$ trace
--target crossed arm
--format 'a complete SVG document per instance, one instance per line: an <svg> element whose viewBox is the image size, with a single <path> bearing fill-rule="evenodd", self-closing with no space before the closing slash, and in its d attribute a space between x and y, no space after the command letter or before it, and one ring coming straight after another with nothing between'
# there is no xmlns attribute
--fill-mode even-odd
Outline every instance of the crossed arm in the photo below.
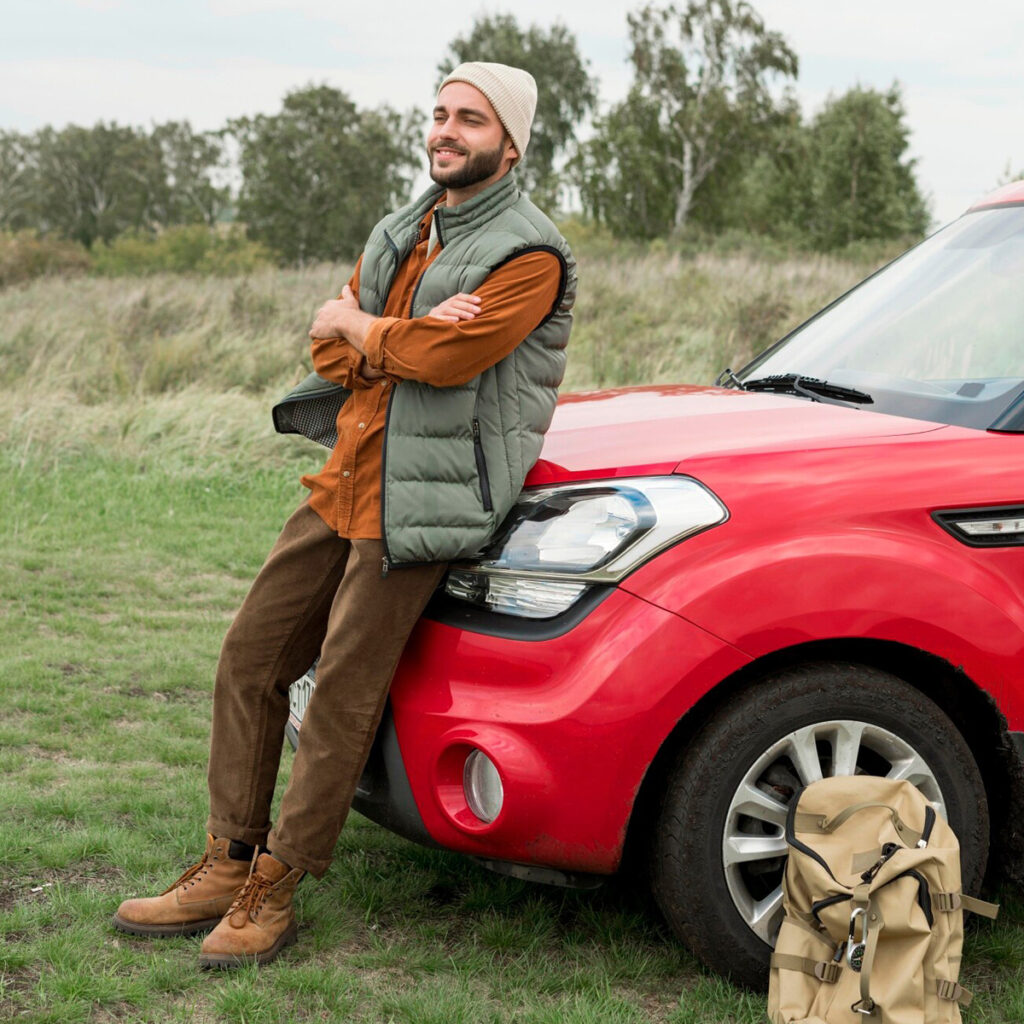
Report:
<svg viewBox="0 0 1024 1024"><path fill-rule="evenodd" d="M338 298L323 304L310 330L314 367L320 375L350 387L369 386L370 382L385 376L393 380L412 379L441 387L465 383L506 355L550 313L560 288L561 266L553 253L531 252L499 268L487 277L475 294L457 293L433 308L425 317L409 318L389 316L375 317L360 309L354 285L358 287L357 274Z"/></svg>

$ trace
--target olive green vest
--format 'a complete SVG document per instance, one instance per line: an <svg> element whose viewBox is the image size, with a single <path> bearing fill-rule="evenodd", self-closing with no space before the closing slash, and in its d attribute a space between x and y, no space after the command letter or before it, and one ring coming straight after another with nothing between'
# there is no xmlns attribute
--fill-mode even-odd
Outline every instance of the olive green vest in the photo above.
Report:
<svg viewBox="0 0 1024 1024"><path fill-rule="evenodd" d="M544 434L550 423L563 373L576 289L576 267L570 249L549 219L518 191L511 173L458 207L439 207L435 214L441 251L417 282L408 316L419 317L457 292L473 293L494 269L524 253L541 250L555 253L563 267L559 293L551 313L506 357L464 385L440 388L409 379L395 384L389 402L384 443L382 494L382 536L390 564L453 560L468 557L484 547L517 498L526 476L540 454ZM436 186L412 203L383 219L370 233L360 270L360 305L364 311L380 316L398 269L417 243L422 220L444 191ZM297 432L332 447L336 442L334 419L350 393L313 373L274 408L274 424L279 432Z"/></svg>

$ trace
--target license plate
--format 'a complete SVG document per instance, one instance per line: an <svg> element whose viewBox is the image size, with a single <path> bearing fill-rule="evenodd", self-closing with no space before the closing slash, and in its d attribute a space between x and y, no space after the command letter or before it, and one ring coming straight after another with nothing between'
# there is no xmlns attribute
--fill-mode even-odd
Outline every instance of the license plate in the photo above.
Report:
<svg viewBox="0 0 1024 1024"><path fill-rule="evenodd" d="M300 728L306 708L315 687L315 665L308 670L306 674L292 684L289 691L289 722L297 732Z"/></svg>

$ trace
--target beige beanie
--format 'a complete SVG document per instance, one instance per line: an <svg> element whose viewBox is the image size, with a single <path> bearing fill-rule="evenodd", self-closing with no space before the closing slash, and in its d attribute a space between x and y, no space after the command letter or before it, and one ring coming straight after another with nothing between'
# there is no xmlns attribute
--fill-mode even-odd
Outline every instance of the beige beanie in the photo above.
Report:
<svg viewBox="0 0 1024 1024"><path fill-rule="evenodd" d="M465 82L479 89L492 105L499 119L511 138L520 159L524 156L530 137L530 131L537 104L537 87L533 76L525 70L498 63L476 62L467 62L459 65L442 82L438 92L451 82Z"/></svg>

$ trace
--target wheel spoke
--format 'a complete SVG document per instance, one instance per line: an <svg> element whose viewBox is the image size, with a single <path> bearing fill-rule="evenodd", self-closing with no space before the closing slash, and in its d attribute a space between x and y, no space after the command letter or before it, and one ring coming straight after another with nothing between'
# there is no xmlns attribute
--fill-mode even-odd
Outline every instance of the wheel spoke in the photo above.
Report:
<svg viewBox="0 0 1024 1024"><path fill-rule="evenodd" d="M907 780L919 787L931 781L934 777L927 765L920 756L914 755L894 762L886 777L891 779L902 780Z"/></svg>
<svg viewBox="0 0 1024 1024"><path fill-rule="evenodd" d="M731 809L732 813L745 815L781 828L785 826L787 814L787 806L756 786L744 781L738 790Z"/></svg>
<svg viewBox="0 0 1024 1024"><path fill-rule="evenodd" d="M817 733L815 726L809 726L793 732L788 738L788 752L800 778L802 784L807 785L822 778L822 771L816 743Z"/></svg>
<svg viewBox="0 0 1024 1024"><path fill-rule="evenodd" d="M836 729L833 756L833 775L838 776L855 775L865 727L863 722L841 721L836 723Z"/></svg>
<svg viewBox="0 0 1024 1024"><path fill-rule="evenodd" d="M946 820L947 816L946 809L935 781L934 776L922 758L915 754L911 756L894 761L891 768L886 777L892 779L907 780L920 789L933 804L937 812Z"/></svg>
<svg viewBox="0 0 1024 1024"><path fill-rule="evenodd" d="M726 868L739 863L777 858L786 855L788 847L784 836L758 836L735 833L725 837L723 853Z"/></svg>
<svg viewBox="0 0 1024 1024"><path fill-rule="evenodd" d="M749 923L753 931L766 943L773 945L777 936L783 914L782 901L782 892L781 885L763 899L754 904L752 913Z"/></svg>

